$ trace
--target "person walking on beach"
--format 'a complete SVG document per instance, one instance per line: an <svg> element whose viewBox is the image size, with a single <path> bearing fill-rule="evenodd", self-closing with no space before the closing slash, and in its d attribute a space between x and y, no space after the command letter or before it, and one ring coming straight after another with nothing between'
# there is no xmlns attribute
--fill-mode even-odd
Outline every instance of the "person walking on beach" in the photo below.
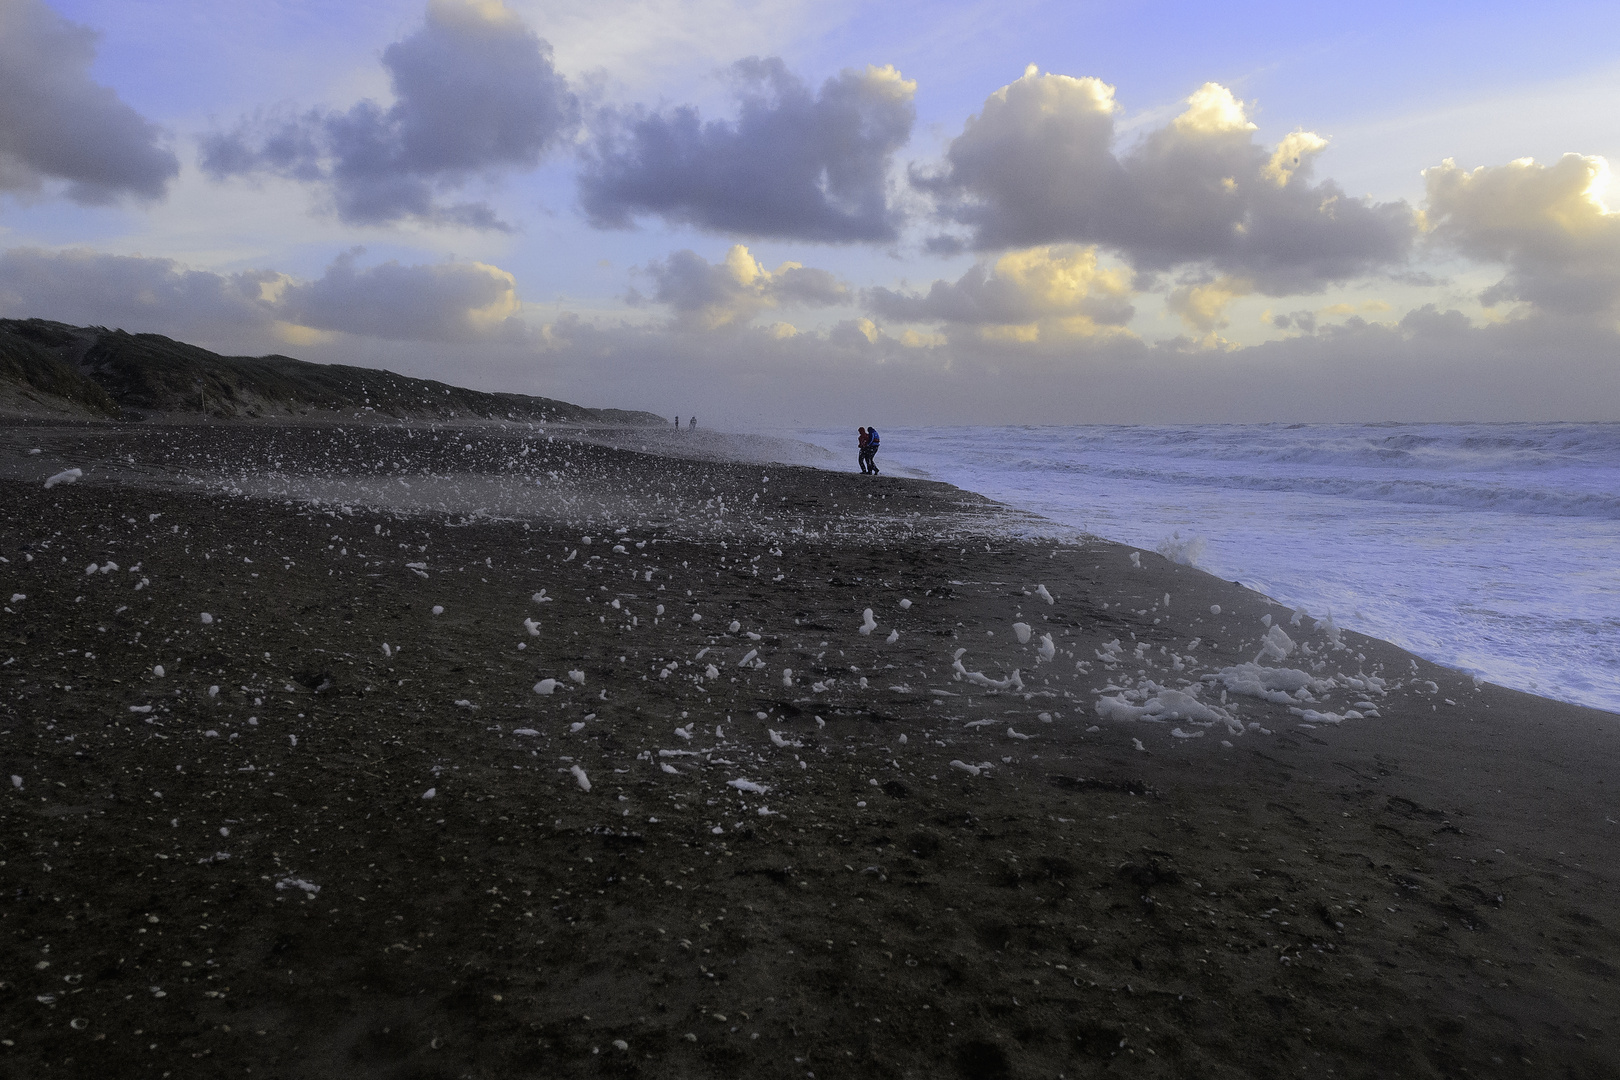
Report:
<svg viewBox="0 0 1620 1080"><path fill-rule="evenodd" d="M866 427L859 427L858 432L858 463L862 474L868 473L867 457L869 446L869 439Z"/></svg>
<svg viewBox="0 0 1620 1080"><path fill-rule="evenodd" d="M879 449L880 437L875 427L869 427L865 429L866 439L863 462L864 466L863 471L872 474L878 474L880 471L875 463L875 456Z"/></svg>

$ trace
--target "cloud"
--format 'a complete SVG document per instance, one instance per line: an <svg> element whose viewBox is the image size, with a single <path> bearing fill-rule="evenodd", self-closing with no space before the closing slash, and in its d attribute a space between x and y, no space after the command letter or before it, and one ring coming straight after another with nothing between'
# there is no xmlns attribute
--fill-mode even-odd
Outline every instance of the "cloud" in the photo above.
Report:
<svg viewBox="0 0 1620 1080"><path fill-rule="evenodd" d="M982 251L1066 241L1099 244L1148 272L1195 264L1252 281L1256 290L1273 296L1319 290L1323 285L1401 264L1408 255L1415 232L1414 213L1406 202L1378 203L1348 197L1333 180L1312 181L1313 159L1328 144L1314 132L1295 132L1270 149L1258 143L1244 106L1225 88L1210 82L1191 95L1182 114L1122 150L1117 144L1115 88L1097 79L1040 74L1032 65L1021 79L993 93L948 147L942 169L933 175L913 170L912 183L937 198L942 215L969 229L967 237L936 237L935 251L962 244Z"/></svg>
<svg viewBox="0 0 1620 1080"><path fill-rule="evenodd" d="M579 178L580 200L593 225L602 228L629 228L637 216L654 215L671 222L748 236L830 242L887 241L896 238L903 215L891 199L888 173L894 152L908 141L915 117L914 84L892 67L849 69L826 81L816 94L778 59L750 58L732 66L731 76L738 107L737 119L703 121L694 107L606 115L602 130L586 152Z"/></svg>
<svg viewBox="0 0 1620 1080"><path fill-rule="evenodd" d="M579 102L552 63L550 47L498 0L429 0L424 27L382 53L396 99L387 109L368 99L341 113L317 109L296 116L258 117L242 122L234 131L203 139L202 166L216 178L264 172L327 185L339 218L352 224L381 224L406 218L477 228L504 228L490 208L480 203L440 204L438 196L462 187L475 177L533 167L579 123Z"/></svg>
<svg viewBox="0 0 1620 1080"><path fill-rule="evenodd" d="M1500 166L1462 170L1451 159L1424 172L1427 197L1426 213L1432 240L1473 259L1505 264L1508 274L1479 298L1488 306L1508 301L1526 301L1541 310L1563 316L1599 316L1613 318L1620 314L1620 215L1607 209L1599 196L1609 179L1607 163L1600 157L1567 154L1549 166L1525 158Z"/></svg>
<svg viewBox="0 0 1620 1080"><path fill-rule="evenodd" d="M168 260L79 252L12 250L0 253L0 315L43 317L165 333L228 353L291 352L306 359L361 364L487 388L536 393L592 405L699 413L713 426L771 429L832 423L1075 423L1620 419L1620 335L1598 323L1540 313L1480 328L1458 311L1426 306L1386 324L1355 317L1262 345L1186 354L1184 340L1153 344L1124 333L1036 340L1015 349L963 322L946 338L861 316L824 331L793 332L765 319L718 335L606 317L594 323L567 313L544 327L522 327L509 277L496 268L464 263L362 267L353 252L309 282L264 269L224 275L188 269Z"/></svg>
<svg viewBox="0 0 1620 1080"><path fill-rule="evenodd" d="M469 342L514 336L521 329L516 318L520 308L511 274L490 265L460 262L410 266L390 262L363 269L356 266L358 251L339 256L319 279L305 282L267 269L225 274L190 269L168 259L113 255L84 250L58 252L13 248L0 254L0 311L10 317L42 317L70 323L105 325L220 343L245 340L263 344L305 344L321 331L394 340Z"/></svg>
<svg viewBox="0 0 1620 1080"><path fill-rule="evenodd" d="M67 21L40 0L3 0L0 4L0 192L32 193L41 190L47 180L66 181L68 197L83 204L106 204L127 196L148 200L162 199L179 166L174 154L160 145L160 130L119 99L114 91L93 81L90 74L97 36L91 29Z"/></svg>
<svg viewBox="0 0 1620 1080"><path fill-rule="evenodd" d="M1038 247L1006 254L992 262L978 262L955 281L936 280L922 295L876 287L865 292L864 300L882 318L897 322L934 322L975 328L982 337L1018 341L1090 336L1108 328L1120 328L1132 317L1130 273L1100 266L1095 247L1060 245Z"/></svg>
<svg viewBox="0 0 1620 1080"><path fill-rule="evenodd" d="M1313 156L1326 149L1328 141L1313 132L1298 130L1284 137L1277 145L1262 171L1263 175L1281 188L1285 188L1297 170Z"/></svg>
<svg viewBox="0 0 1620 1080"><path fill-rule="evenodd" d="M1307 334L1315 332L1318 324L1316 314L1308 310L1275 314L1270 317L1272 324L1279 329L1297 329L1301 332Z"/></svg>
<svg viewBox="0 0 1620 1080"><path fill-rule="evenodd" d="M364 269L356 267L358 252L350 252L336 259L319 280L290 284L273 295L272 307L281 320L315 329L391 339L452 342L475 341L509 328L521 310L513 275L497 267L475 261L408 266L392 261Z"/></svg>
<svg viewBox="0 0 1620 1080"><path fill-rule="evenodd" d="M1002 342L967 333L927 348L911 347L869 319L850 320L828 331L778 338L764 325L713 336L674 333L657 326L564 319L554 327L535 391L585 403L713 416L713 426L759 430L863 423L920 424L1403 422L1578 419L1620 420L1620 368L1612 362L1620 336L1591 324L1538 317L1478 328L1460 312L1428 307L1386 325L1354 317L1309 335L1188 355L1184 339L1155 344L1127 335L1102 335L1010 349ZM902 439L887 452L903 455Z"/></svg>
<svg viewBox="0 0 1620 1080"><path fill-rule="evenodd" d="M780 306L830 306L849 302L851 290L830 273L786 261L774 271L766 270L743 245L733 245L722 262L713 264L691 250L678 251L665 260L652 262L647 269L657 288L652 299L671 308L677 328L712 330L748 324L760 312ZM774 331L780 336L798 332L788 324L779 323Z"/></svg>
<svg viewBox="0 0 1620 1080"><path fill-rule="evenodd" d="M1313 333L1317 330L1320 320L1335 316L1352 316L1359 319L1361 314L1380 314L1394 310L1392 305L1385 300L1371 299L1355 304L1341 302L1328 305L1314 311L1304 310L1273 314L1268 310L1260 317L1279 329L1295 329L1305 334ZM1447 320L1461 320L1464 325L1470 324L1467 317L1453 310L1447 313ZM1431 303L1408 312L1408 317L1421 312L1434 310L1435 305Z"/></svg>
<svg viewBox="0 0 1620 1080"><path fill-rule="evenodd" d="M1166 298L1167 307L1190 329L1204 336L1210 344L1215 344L1214 331L1230 326L1225 312L1232 302L1254 292L1253 282L1242 278L1222 277L1212 281L1181 286L1171 291Z"/></svg>
<svg viewBox="0 0 1620 1080"><path fill-rule="evenodd" d="M40 317L69 323L101 325L176 334L210 334L224 326L261 330L273 319L256 300L263 286L273 283L277 275L252 271L229 275L191 270L171 260L105 254L83 249L56 252L16 247L0 253L0 309L9 317Z"/></svg>

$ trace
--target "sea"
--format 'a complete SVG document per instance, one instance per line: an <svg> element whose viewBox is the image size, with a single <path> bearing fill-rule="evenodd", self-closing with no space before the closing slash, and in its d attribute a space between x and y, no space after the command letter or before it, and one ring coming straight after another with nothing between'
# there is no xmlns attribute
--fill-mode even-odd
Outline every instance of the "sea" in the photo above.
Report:
<svg viewBox="0 0 1620 1080"><path fill-rule="evenodd" d="M1362 633L1395 643L1420 656L1507 687L1620 713L1620 423L1541 424L1333 424L1154 426L919 427L883 429L879 464L885 471L945 481L1095 536L1166 554ZM818 430L800 435L855 464L855 433Z"/></svg>

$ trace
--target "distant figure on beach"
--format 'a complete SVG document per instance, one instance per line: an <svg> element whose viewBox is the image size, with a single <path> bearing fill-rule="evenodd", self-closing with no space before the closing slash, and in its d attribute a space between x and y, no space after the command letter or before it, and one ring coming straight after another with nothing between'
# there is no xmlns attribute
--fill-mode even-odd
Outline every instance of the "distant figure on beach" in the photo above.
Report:
<svg viewBox="0 0 1620 1080"><path fill-rule="evenodd" d="M696 424L696 420L695 415L689 419L689 429L695 429Z"/></svg>
<svg viewBox="0 0 1620 1080"><path fill-rule="evenodd" d="M681 426L681 418L677 415L674 420L674 425L676 430L679 430Z"/></svg>
<svg viewBox="0 0 1620 1080"><path fill-rule="evenodd" d="M869 439L866 427L858 427L858 463L862 474L868 473L867 457L869 446Z"/></svg>
<svg viewBox="0 0 1620 1080"><path fill-rule="evenodd" d="M863 472L877 475L880 471L875 463L875 456L878 451L880 443L880 437L875 427L870 427L865 428L866 438L864 457L864 467Z"/></svg>

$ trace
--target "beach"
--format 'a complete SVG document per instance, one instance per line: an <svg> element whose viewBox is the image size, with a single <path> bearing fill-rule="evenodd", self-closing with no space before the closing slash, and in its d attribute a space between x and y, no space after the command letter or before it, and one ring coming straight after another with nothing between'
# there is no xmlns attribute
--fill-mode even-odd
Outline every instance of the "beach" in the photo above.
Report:
<svg viewBox="0 0 1620 1080"><path fill-rule="evenodd" d="M299 425L18 422L0 433L0 844L0 1063L14 1076L541 1077L1613 1076L1620 1072L1618 716L1482 683L1156 554L1064 530L940 483L768 462L769 447L569 424L398 425L331 419Z"/></svg>

